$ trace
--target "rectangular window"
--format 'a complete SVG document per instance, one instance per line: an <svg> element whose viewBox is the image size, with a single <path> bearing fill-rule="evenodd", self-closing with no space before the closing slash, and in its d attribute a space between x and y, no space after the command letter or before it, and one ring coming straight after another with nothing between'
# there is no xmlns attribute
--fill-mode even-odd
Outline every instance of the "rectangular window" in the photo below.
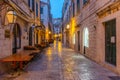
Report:
<svg viewBox="0 0 120 80"><path fill-rule="evenodd" d="M35 5L34 0L32 0L32 8L33 12L34 10Z"/></svg>
<svg viewBox="0 0 120 80"><path fill-rule="evenodd" d="M75 15L75 8L74 1L72 7L73 5L73 18Z"/></svg>
<svg viewBox="0 0 120 80"><path fill-rule="evenodd" d="M28 0L28 5L30 8L30 0Z"/></svg>
<svg viewBox="0 0 120 80"><path fill-rule="evenodd" d="M41 23L44 24L44 20L42 19L41 18Z"/></svg>
<svg viewBox="0 0 120 80"><path fill-rule="evenodd" d="M77 0L77 13L81 12L80 11L80 0Z"/></svg>
<svg viewBox="0 0 120 80"><path fill-rule="evenodd" d="M83 0L83 5L84 5L90 0Z"/></svg>
<svg viewBox="0 0 120 80"><path fill-rule="evenodd" d="M38 18L38 3L36 3L36 15Z"/></svg>
<svg viewBox="0 0 120 80"><path fill-rule="evenodd" d="M31 10L32 8L33 12L35 7L34 0L28 0L28 5L30 8Z"/></svg>
<svg viewBox="0 0 120 80"><path fill-rule="evenodd" d="M40 10L40 14L43 14L43 7L41 7Z"/></svg>

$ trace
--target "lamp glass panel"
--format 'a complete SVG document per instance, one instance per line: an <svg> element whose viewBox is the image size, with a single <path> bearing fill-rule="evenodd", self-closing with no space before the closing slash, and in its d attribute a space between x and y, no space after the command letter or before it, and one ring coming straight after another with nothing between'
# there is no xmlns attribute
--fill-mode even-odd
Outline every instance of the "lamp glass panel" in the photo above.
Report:
<svg viewBox="0 0 120 80"><path fill-rule="evenodd" d="M16 18L16 13L14 11L10 11L6 13L8 14L6 15L9 23L15 23L17 16Z"/></svg>

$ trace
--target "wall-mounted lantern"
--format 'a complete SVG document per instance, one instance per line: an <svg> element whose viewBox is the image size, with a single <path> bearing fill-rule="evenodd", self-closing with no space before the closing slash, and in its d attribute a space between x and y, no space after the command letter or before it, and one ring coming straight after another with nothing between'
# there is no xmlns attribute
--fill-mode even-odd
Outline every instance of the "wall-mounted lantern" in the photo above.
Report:
<svg viewBox="0 0 120 80"><path fill-rule="evenodd" d="M6 16L8 20L8 23L11 24L15 23L17 18L16 12L13 10L11 10L7 12Z"/></svg>
<svg viewBox="0 0 120 80"><path fill-rule="evenodd" d="M14 24L16 21L17 16L15 11L11 10L6 13L6 17L8 21L8 24ZM10 38L10 31L11 30L7 29L5 31L5 38ZM11 28L11 27L10 26L10 28Z"/></svg>
<svg viewBox="0 0 120 80"><path fill-rule="evenodd" d="M66 28L69 29L70 27L69 23Z"/></svg>
<svg viewBox="0 0 120 80"><path fill-rule="evenodd" d="M49 31L49 34L51 34L51 31Z"/></svg>

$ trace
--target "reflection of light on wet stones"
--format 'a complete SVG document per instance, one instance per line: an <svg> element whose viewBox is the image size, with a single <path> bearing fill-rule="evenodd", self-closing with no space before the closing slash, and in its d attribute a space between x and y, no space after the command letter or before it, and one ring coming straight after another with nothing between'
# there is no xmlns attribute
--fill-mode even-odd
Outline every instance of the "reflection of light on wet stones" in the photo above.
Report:
<svg viewBox="0 0 120 80"><path fill-rule="evenodd" d="M47 79L48 78L52 80L57 80L58 79L59 80L60 78L60 74L55 72L51 72L47 75Z"/></svg>
<svg viewBox="0 0 120 80"><path fill-rule="evenodd" d="M68 72L72 72L72 70L68 68L65 70Z"/></svg>

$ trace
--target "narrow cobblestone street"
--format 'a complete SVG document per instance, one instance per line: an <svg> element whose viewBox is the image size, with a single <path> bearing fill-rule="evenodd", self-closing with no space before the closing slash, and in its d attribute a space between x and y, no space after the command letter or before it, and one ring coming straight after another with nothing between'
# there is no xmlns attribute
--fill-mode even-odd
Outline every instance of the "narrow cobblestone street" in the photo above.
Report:
<svg viewBox="0 0 120 80"><path fill-rule="evenodd" d="M0 80L120 80L120 36L120 26L119 28L120 22L120 0L58 0L4 0L0 0Z"/></svg>
<svg viewBox="0 0 120 80"><path fill-rule="evenodd" d="M26 72L22 74L13 80L120 80L120 79L114 78L115 74L104 68L88 59L81 55L79 55L71 49L63 48L62 49L61 42L57 42L52 45L44 51L43 52L42 56L39 56L37 60L35 60L28 65L28 67L26 67Z"/></svg>

